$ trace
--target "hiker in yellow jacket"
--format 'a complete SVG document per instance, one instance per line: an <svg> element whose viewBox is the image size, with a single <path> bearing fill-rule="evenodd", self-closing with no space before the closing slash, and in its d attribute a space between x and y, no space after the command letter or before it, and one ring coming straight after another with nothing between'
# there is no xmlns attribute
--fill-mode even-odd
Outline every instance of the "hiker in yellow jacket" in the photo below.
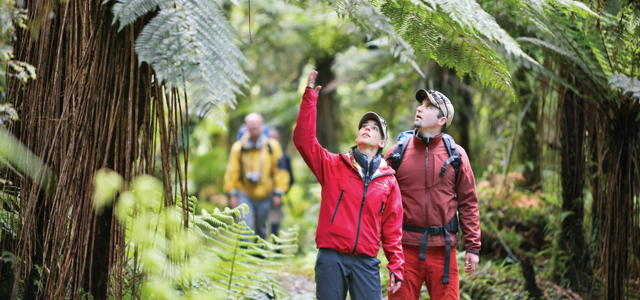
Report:
<svg viewBox="0 0 640 300"><path fill-rule="evenodd" d="M281 195L289 189L289 173L282 165L282 150L279 142L263 133L263 119L258 113L251 113L245 117L245 125L247 130L242 136L232 147L224 180L224 191L229 194L229 201L232 208L242 204L247 204L250 209L248 215L242 218L260 237L266 238L266 222L270 208L281 206Z"/></svg>

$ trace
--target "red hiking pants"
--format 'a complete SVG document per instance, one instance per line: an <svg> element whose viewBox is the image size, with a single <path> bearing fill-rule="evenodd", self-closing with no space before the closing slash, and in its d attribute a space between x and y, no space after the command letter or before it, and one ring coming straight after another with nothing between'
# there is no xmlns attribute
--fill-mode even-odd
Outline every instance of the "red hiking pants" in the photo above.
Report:
<svg viewBox="0 0 640 300"><path fill-rule="evenodd" d="M442 284L444 272L445 247L434 247L426 250L426 261L419 261L419 248L407 245L403 245L403 249L405 260L404 267L405 271L404 276L405 277L399 290L395 293L389 293L389 300L406 300L419 299L420 291L423 283L425 283L431 300L457 300L460 298L459 293L459 274L456 256L456 250L453 246L451 250L450 271L450 282L446 285Z"/></svg>

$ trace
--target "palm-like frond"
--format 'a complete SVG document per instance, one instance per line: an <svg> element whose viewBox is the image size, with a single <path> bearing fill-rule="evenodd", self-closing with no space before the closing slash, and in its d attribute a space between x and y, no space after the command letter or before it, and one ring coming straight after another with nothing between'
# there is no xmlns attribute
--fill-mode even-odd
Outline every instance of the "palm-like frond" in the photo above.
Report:
<svg viewBox="0 0 640 300"><path fill-rule="evenodd" d="M459 25L447 17L427 8L415 8L411 10L405 9L410 3L397 1L393 3L389 2L382 7L382 11L393 19L396 30L413 46L416 51L436 60L441 65L456 68L460 76L470 73L481 83L485 85L491 84L493 88L499 89L513 93L510 82L510 75L503 59L497 52L484 41L469 33Z"/></svg>
<svg viewBox="0 0 640 300"><path fill-rule="evenodd" d="M329 1L340 17L348 17L357 25L367 32L370 37L383 35L389 37L391 52L394 57L399 57L401 62L409 62L419 73L423 75L421 69L414 60L413 50L410 44L405 41L401 35L397 33L392 24L392 20L381 12L374 4L378 4L377 1L351 0L329 0Z"/></svg>
<svg viewBox="0 0 640 300"><path fill-rule="evenodd" d="M235 106L236 94L241 94L240 87L247 86L248 78L244 73L240 63L247 62L236 43L237 36L234 30L229 24L215 1L197 0L136 0L128 2L119 2L114 5L113 11L122 28L149 12L158 9L158 14L146 24L137 39L135 48L140 62L146 62L152 66L157 76L169 88L186 88L185 80L196 86L206 86L206 93L197 93L198 98L192 99L201 113L205 115L220 104Z"/></svg>
<svg viewBox="0 0 640 300"><path fill-rule="evenodd" d="M631 97L634 98L640 99L640 81L637 79L633 79L626 76L622 74L614 74L609 76L609 83L613 88L618 89L623 89L623 94L631 93Z"/></svg>
<svg viewBox="0 0 640 300"><path fill-rule="evenodd" d="M119 0L114 5L112 10L115 16L112 25L119 21L119 30L132 23L149 12L154 11L159 6L164 8L171 4L172 1L168 0L167 1L161 0Z"/></svg>
<svg viewBox="0 0 640 300"><path fill-rule="evenodd" d="M563 10L567 14L572 12L584 17L597 15L582 3L571 0L531 0L527 1L511 0L486 0L484 1L479 1L480 6L490 15L495 15L497 14L506 15L517 24L528 25L532 24L538 29L548 34L554 34L548 27L552 20L547 16L557 10Z"/></svg>
<svg viewBox="0 0 640 300"><path fill-rule="evenodd" d="M393 1L329 0L339 14L350 17L356 24L374 35L384 34L394 41L392 51L406 61L410 61L417 69L409 49L426 54L427 58L432 58L442 65L455 68L460 76L470 73L481 83L513 94L510 76L503 58L495 49L498 45L515 58L527 60L529 64L537 65L536 61L523 52L516 40L510 36L476 0L399 0ZM525 1L505 0L495 4L491 1L483 4L490 9L507 8L515 15L521 16L546 32L551 33L546 26L546 14L554 10L561 9L581 15L596 15L582 3L570 0L543 0Z"/></svg>
<svg viewBox="0 0 640 300"><path fill-rule="evenodd" d="M496 23L495 19L482 9L476 1L472 0L427 0L434 12L438 12L438 8L442 10L453 22L457 24L468 33L481 35L490 41L495 41L505 48L507 52L516 56L526 58L531 60L528 55L523 52L517 42L503 29Z"/></svg>
<svg viewBox="0 0 640 300"><path fill-rule="evenodd" d="M567 18L565 12L557 12L550 24L551 34L541 33L539 38L527 37L517 38L526 47L530 49L540 49L564 67L573 70L571 75L580 79L579 81L593 91L597 91L601 95L609 95L610 88L607 75L611 75L616 66L612 64L610 54L614 48L610 37L605 37L606 32L599 33L582 29L574 24L574 20ZM552 78L561 82L564 86L581 95L583 91L558 77L551 74ZM611 24L611 19L606 17L601 18L602 24ZM579 18L579 22L586 22L587 19Z"/></svg>

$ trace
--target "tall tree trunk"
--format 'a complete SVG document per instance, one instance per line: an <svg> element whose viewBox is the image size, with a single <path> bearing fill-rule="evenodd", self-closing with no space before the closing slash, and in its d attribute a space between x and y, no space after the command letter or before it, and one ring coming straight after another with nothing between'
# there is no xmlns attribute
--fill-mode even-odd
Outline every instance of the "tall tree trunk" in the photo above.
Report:
<svg viewBox="0 0 640 300"><path fill-rule="evenodd" d="M525 166L523 174L525 187L534 191L540 189L541 178L540 157L541 153L541 149L538 131L538 127L540 115L540 101L539 96L536 92L532 91L526 80L526 69L520 69L515 74L516 81L526 86L516 86L516 88L521 105L521 109L527 109L521 124L521 134L518 138L518 154L520 163L524 163ZM528 108L524 107L529 103Z"/></svg>
<svg viewBox="0 0 640 300"><path fill-rule="evenodd" d="M640 224L640 207L636 201L640 194L640 177L637 172L640 168L640 104L637 99L628 99L622 96L618 100L602 104L599 120L606 126L600 126L601 132L597 135L602 137L605 149L602 162L602 171L599 176L604 175L600 182L599 194L594 193L594 210L596 214L598 227L596 241L600 241L599 245L603 276L605 283L605 291L606 299L616 300L625 298L625 291L629 280L638 280L640 272L637 261L640 242L638 231Z"/></svg>
<svg viewBox="0 0 640 300"><path fill-rule="evenodd" d="M21 190L21 214L24 220L15 246L20 263L19 271L26 280L24 299L77 299L87 292L95 299L107 299L110 290L114 298L122 298L125 257L124 231L109 208L98 214L93 205L94 173L101 168L112 168L128 181L135 175L153 173L155 169L155 133L159 128L166 200L172 204L170 177L172 165L169 147L179 129L181 110L176 103L177 94L172 90L166 104L170 117L165 117L165 94L160 84L156 82L148 65L139 63L134 50L134 41L146 20L141 20L119 31L112 24L111 2L103 5L101 0L40 1L30 0L25 2L32 31L40 29L36 36L21 28L16 28L16 58L36 66L39 79L25 83L15 80L9 83L8 99L18 110L21 119L11 131L50 168L57 178L57 185L51 193L41 191L38 184L28 179L13 178ZM178 158L174 163L180 171Z"/></svg>
<svg viewBox="0 0 640 300"><path fill-rule="evenodd" d="M469 160L471 160L473 156L473 151L471 151L470 138L470 131L472 130L470 126L473 112L472 92L464 87L465 83L470 82L470 78L467 74L462 82L459 84L457 89L460 94L461 101L456 102L463 104L454 107L456 118L458 121L457 127L459 131L460 137L456 142L466 150Z"/></svg>
<svg viewBox="0 0 640 300"><path fill-rule="evenodd" d="M457 144L465 149L470 159L473 155L471 150L469 128L473 112L472 93L465 82L471 80L467 75L462 82L457 75L456 70L440 66L432 60L428 65L426 86L422 88L437 90L446 96L452 103L454 107L454 118L451 127L445 131L454 137Z"/></svg>
<svg viewBox="0 0 640 300"><path fill-rule="evenodd" d="M340 135L340 123L338 103L335 99L336 94L335 89L329 91L325 90L321 90L318 98L317 109L318 113L317 118L317 139L322 146L332 152L340 152L338 142ZM316 80L316 84L325 87L335 79L335 75L331 69L335 58L334 56L328 56L318 60L316 66L318 73ZM343 149L342 151L347 151Z"/></svg>
<svg viewBox="0 0 640 300"><path fill-rule="evenodd" d="M562 204L563 216L561 227L561 248L571 258L567 263L564 275L569 281L570 286L575 290L582 290L585 283L584 279L588 277L589 258L586 254L583 223L584 215L584 203L583 192L585 177L585 150L586 114L583 100L570 89L566 89L563 98L559 103L560 123L561 163Z"/></svg>
<svg viewBox="0 0 640 300"><path fill-rule="evenodd" d="M544 295L537 285L534 266L526 255L520 255L520 262L523 276L525 280L525 289L529 294L527 299L541 299Z"/></svg>
<svg viewBox="0 0 640 300"><path fill-rule="evenodd" d="M603 182L603 175L604 159L606 155L605 150L607 146L604 142L606 138L603 126L605 126L601 117L601 108L599 104L593 103L587 107L587 118L591 121L587 123L588 139L588 152L591 163L588 167L588 175L592 197L591 214L591 224L592 230L591 239L593 247L591 252L600 253L601 249L601 241L602 234L600 231L602 224L601 220L606 212L602 210L604 206L603 192L604 187ZM591 261L594 270L601 269L602 261L595 259Z"/></svg>

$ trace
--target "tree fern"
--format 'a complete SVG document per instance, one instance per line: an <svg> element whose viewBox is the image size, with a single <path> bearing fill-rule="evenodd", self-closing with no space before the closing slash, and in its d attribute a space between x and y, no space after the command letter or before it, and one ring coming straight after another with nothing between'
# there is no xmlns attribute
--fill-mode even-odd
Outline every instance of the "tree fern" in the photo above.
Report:
<svg viewBox="0 0 640 300"><path fill-rule="evenodd" d="M130 277L125 279L133 285L136 277L143 276L142 282L137 282L141 289L140 298L172 298L191 299L201 297L263 299L285 293L275 278L276 268L285 264L273 259L287 257L291 255L275 253L275 250L294 251L297 246L297 227L281 233L281 238L272 236L273 242L260 239L244 222L236 223L235 218L248 213L248 208L245 204L233 209L226 208L222 211L215 209L211 214L203 210L202 215L194 214L198 199L190 197L184 201L179 197L175 199L176 207L163 207L162 184L150 176L137 177L131 185L131 191L121 191L123 180L114 180L113 176L120 176L112 172L101 172L96 177L96 196L108 196L120 191L116 207L116 216L125 225L127 248L130 258ZM135 254L138 258L137 265L139 269L134 269L133 260Z"/></svg>
<svg viewBox="0 0 640 300"><path fill-rule="evenodd" d="M119 21L120 25L118 30L122 30L126 26L132 23L141 17L161 6L164 8L171 4L171 1L155 0L132 0L128 1L124 0L120 0L114 4L113 9L114 17L112 25ZM109 1L107 0L105 3Z"/></svg>
<svg viewBox="0 0 640 300"><path fill-rule="evenodd" d="M413 48L418 52L436 60L439 64L456 68L460 76L469 73L473 73L479 82L508 92L513 95L510 81L510 77L503 59L485 42L476 35L470 24L479 20L479 16L471 20L464 16L459 16L458 11L451 8L452 4L447 2L445 7L450 13L454 13L453 18L449 17L438 9L437 3L432 1L413 1L403 0L386 2L379 7L375 7L367 1L348 1L331 1L339 14L350 16L357 24L378 34L383 33L390 37L397 45L401 45L403 50L402 57L411 57L408 51ZM511 52L522 57L528 57L510 42L507 48ZM392 52L397 52L400 47L392 47ZM404 59L412 62L416 68L415 63L412 59ZM511 42L508 39L501 40Z"/></svg>
<svg viewBox="0 0 640 300"><path fill-rule="evenodd" d="M379 4L379 1L372 1L372 2L361 0L328 0L340 17L348 17L360 27L369 33L371 37L383 35L389 37L390 41L390 49L394 57L399 57L401 62L409 62L419 73L423 75L421 69L417 64L414 59L413 51L411 47L396 31L391 23L391 19L380 11L374 4Z"/></svg>
<svg viewBox="0 0 640 300"><path fill-rule="evenodd" d="M329 0L339 14L350 17L356 24L375 35L385 34L394 42L392 49L393 54L400 54L401 60L410 62L417 68L410 51L414 50L436 60L439 64L455 68L460 76L470 73L481 83L513 94L510 77L504 60L496 49L497 47L505 49L507 54L517 58L527 60L530 65L538 63L524 53L515 39L510 36L479 3L473 0L397 0L391 1ZM487 7L506 7L514 11L514 15L524 16L526 20L549 32L545 25L545 15L558 8L583 15L595 15L590 9L580 2L568 0L546 0L524 1L509 0L497 2L505 5L487 3Z"/></svg>
<svg viewBox="0 0 640 300"><path fill-rule="evenodd" d="M119 20L121 29L152 11L159 11L144 27L136 41L136 52L141 63L146 62L152 66L156 75L169 88L186 88L186 80L194 86L204 86L207 93L196 93L196 98L192 99L196 104L196 110L202 114L207 114L221 103L235 107L236 94L241 94L240 87L247 87L248 78L244 73L240 63L247 62L236 44L237 36L234 30L229 24L215 1L197 0L140 0L128 1L120 0L113 6L114 22Z"/></svg>
<svg viewBox="0 0 640 300"><path fill-rule="evenodd" d="M612 63L610 54L614 48L610 37L605 37L606 32L598 33L580 25L588 22L590 20L579 17L573 20L567 17L564 12L558 12L549 25L553 33L549 34L541 33L539 38L527 37L518 38L527 48L542 50L548 55L556 60L565 67L573 70L572 76L579 78L582 83L588 85L592 90L597 91L601 95L608 95L610 89L607 76L611 74L616 67ZM600 19L604 27L613 25L611 18L606 16ZM565 82L560 81L564 86L579 94L584 92ZM558 75L552 78L559 80Z"/></svg>
<svg viewBox="0 0 640 300"><path fill-rule="evenodd" d="M635 98L640 100L640 81L637 79L633 79L621 74L614 74L609 76L609 83L613 89L623 89L623 94L631 94L630 97Z"/></svg>
<svg viewBox="0 0 640 300"><path fill-rule="evenodd" d="M414 8L410 10L406 9L411 4L407 1L390 3L390 2L382 6L382 11L394 20L394 26L405 39L407 39L417 52L435 60L441 65L456 68L460 76L470 73L481 83L486 85L490 84L495 88L513 93L510 84L510 76L503 59L497 52L484 41L469 33L459 25L446 17L426 7Z"/></svg>

